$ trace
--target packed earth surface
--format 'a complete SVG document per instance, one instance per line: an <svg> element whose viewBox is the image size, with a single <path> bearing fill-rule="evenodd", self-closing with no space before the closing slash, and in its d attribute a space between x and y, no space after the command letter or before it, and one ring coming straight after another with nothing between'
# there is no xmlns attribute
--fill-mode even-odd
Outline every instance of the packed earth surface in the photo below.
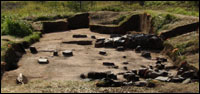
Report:
<svg viewBox="0 0 200 94"><path fill-rule="evenodd" d="M2 80L2 87L5 87L11 85L15 85L15 80L17 77L19 73L24 73L22 74L26 75L29 80L37 79L50 80L69 80L73 81L82 80L81 78L80 80L80 74L85 73L92 72L100 72L111 71L115 74L122 72L126 72L123 67L127 66L128 70L137 69L141 68L141 66L155 65L156 60L154 59L157 57L163 57L167 58L167 57L158 53L154 52L151 53L152 59L147 59L141 56L141 53L137 53L133 50L117 51L116 49L110 48L95 48L94 45L95 39L92 39L91 36L96 36L96 38L107 38L111 37L109 35L90 32L90 31L87 27L86 29L68 30L70 31L44 34L40 41L31 46L35 46L38 51L38 53L36 54L32 54L29 49L26 49L27 53L20 59L18 63L19 67L18 69L6 72ZM84 45L70 44L62 43L65 41L77 41L80 40L90 40L92 41L92 45ZM106 67L107 66L103 66L103 62L112 62L119 67L118 69ZM73 52L73 56L69 57L64 57L62 53L62 51L66 51L64 50L70 50ZM46 58L49 60L49 64L39 64L37 60L41 58ZM75 34L83 34L87 35L87 38L75 38L71 37ZM166 62L166 66L172 66L172 64L170 60L168 58L168 62ZM101 55L100 56L99 51L106 51L107 55ZM59 51L58 52L58 56L53 56L53 51L55 50ZM174 70L170 70L171 74L175 74ZM123 62L128 62L128 64L123 64ZM119 76L120 77L117 78L122 79L124 78ZM124 59L123 56L127 56Z"/></svg>

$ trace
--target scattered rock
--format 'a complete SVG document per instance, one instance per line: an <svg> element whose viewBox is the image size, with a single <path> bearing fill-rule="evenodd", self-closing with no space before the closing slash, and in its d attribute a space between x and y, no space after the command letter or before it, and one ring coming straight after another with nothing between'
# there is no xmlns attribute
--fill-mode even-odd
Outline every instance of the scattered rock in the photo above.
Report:
<svg viewBox="0 0 200 94"><path fill-rule="evenodd" d="M145 73L148 69L146 68L141 68L138 70L138 74L140 77L144 77Z"/></svg>
<svg viewBox="0 0 200 94"><path fill-rule="evenodd" d="M70 50L66 50L61 53L65 56L73 56L73 52Z"/></svg>
<svg viewBox="0 0 200 94"><path fill-rule="evenodd" d="M86 35L76 34L78 35L73 35L73 38L87 38L87 35Z"/></svg>
<svg viewBox="0 0 200 94"><path fill-rule="evenodd" d="M142 86L147 86L148 82L146 81L138 81L134 83L135 86L144 87Z"/></svg>
<svg viewBox="0 0 200 94"><path fill-rule="evenodd" d="M54 51L53 54L53 56L58 56L58 51Z"/></svg>
<svg viewBox="0 0 200 94"><path fill-rule="evenodd" d="M167 62L167 59L165 58L156 57L156 60L159 61L163 62Z"/></svg>
<svg viewBox="0 0 200 94"><path fill-rule="evenodd" d="M117 51L124 51L125 50L123 46L119 46L118 48L117 46Z"/></svg>
<svg viewBox="0 0 200 94"><path fill-rule="evenodd" d="M36 54L38 52L34 46L31 46L30 49L31 53Z"/></svg>
<svg viewBox="0 0 200 94"><path fill-rule="evenodd" d="M193 70L188 70L190 71L186 71L180 75L184 78L193 78L195 73Z"/></svg>
<svg viewBox="0 0 200 94"><path fill-rule="evenodd" d="M119 69L119 66L115 66L112 68Z"/></svg>
<svg viewBox="0 0 200 94"><path fill-rule="evenodd" d="M111 62L103 62L103 65L108 66L115 66L115 64Z"/></svg>
<svg viewBox="0 0 200 94"><path fill-rule="evenodd" d="M172 77L170 81L171 82L176 82L174 83L183 82L185 79L179 75L176 77Z"/></svg>
<svg viewBox="0 0 200 94"><path fill-rule="evenodd" d="M132 69L131 72L136 74L137 76L137 70L136 69Z"/></svg>
<svg viewBox="0 0 200 94"><path fill-rule="evenodd" d="M168 77L159 76L154 79L157 80L165 82L169 82L170 80L170 78Z"/></svg>
<svg viewBox="0 0 200 94"><path fill-rule="evenodd" d="M62 43L72 44L85 45L92 45L92 41L90 40L80 40L76 41L63 41Z"/></svg>
<svg viewBox="0 0 200 94"><path fill-rule="evenodd" d="M123 68L124 70L128 70L127 66L124 66Z"/></svg>
<svg viewBox="0 0 200 94"><path fill-rule="evenodd" d="M140 53L142 49L142 48L139 44L135 49L136 54L137 53Z"/></svg>
<svg viewBox="0 0 200 94"><path fill-rule="evenodd" d="M126 79L128 80L126 81L139 81L139 76L138 76L134 73L126 73L122 76Z"/></svg>
<svg viewBox="0 0 200 94"><path fill-rule="evenodd" d="M106 51L99 51L99 54L104 55L106 55Z"/></svg>
<svg viewBox="0 0 200 94"><path fill-rule="evenodd" d="M82 75L81 73L80 78L85 79L86 77L83 73Z"/></svg>
<svg viewBox="0 0 200 94"><path fill-rule="evenodd" d="M91 37L92 39L96 39L96 38L93 34Z"/></svg>
<svg viewBox="0 0 200 94"><path fill-rule="evenodd" d="M123 58L126 58L126 56L123 56Z"/></svg>
<svg viewBox="0 0 200 94"><path fill-rule="evenodd" d="M104 42L103 41L99 41L95 43L95 47L97 48L104 47Z"/></svg>
<svg viewBox="0 0 200 94"><path fill-rule="evenodd" d="M97 83L96 84L97 87L119 87L124 85L123 82L118 82L114 81L111 79L105 79L101 81L100 81Z"/></svg>
<svg viewBox="0 0 200 94"><path fill-rule="evenodd" d="M156 68L160 70L161 70L165 68L165 65L163 64L156 64Z"/></svg>
<svg viewBox="0 0 200 94"><path fill-rule="evenodd" d="M20 73L17 78L16 81L17 84L27 84L28 82L27 76L26 78L22 73Z"/></svg>
<svg viewBox="0 0 200 94"><path fill-rule="evenodd" d="M151 54L148 52L142 52L141 56L145 57L146 58L151 58Z"/></svg>
<svg viewBox="0 0 200 94"><path fill-rule="evenodd" d="M43 58L39 58L41 59L38 59L38 63L41 64L48 64L49 63L48 59Z"/></svg>
<svg viewBox="0 0 200 94"><path fill-rule="evenodd" d="M186 84L187 84L191 82L191 78L188 78L181 83Z"/></svg>
<svg viewBox="0 0 200 94"><path fill-rule="evenodd" d="M130 64L128 62L124 62L121 64Z"/></svg>
<svg viewBox="0 0 200 94"><path fill-rule="evenodd" d="M87 77L93 79L104 79L102 78L115 79L116 81L117 77L117 76L112 73L104 72L89 72Z"/></svg>

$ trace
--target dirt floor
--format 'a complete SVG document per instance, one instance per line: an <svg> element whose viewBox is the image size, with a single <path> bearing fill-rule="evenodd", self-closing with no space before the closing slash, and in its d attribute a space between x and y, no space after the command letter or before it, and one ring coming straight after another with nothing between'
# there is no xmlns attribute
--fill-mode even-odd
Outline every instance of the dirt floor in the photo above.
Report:
<svg viewBox="0 0 200 94"><path fill-rule="evenodd" d="M111 37L109 35L90 32L88 28L84 29L82 29L72 30L64 32L60 32L44 34L42 38L41 37L40 42L35 43L31 46L35 46L39 52L40 53L34 54L30 53L30 49L26 49L27 53L23 55L23 57L18 61L19 68L15 70L6 72L3 77L1 81L1 86L4 87L11 86L15 85L15 80L18 74L21 73L28 77L29 80L39 79L48 80L63 80L80 81L80 75L81 73L85 73L85 74L92 71L99 71L97 72L104 71L111 71L115 73L117 73L127 71L122 68L125 66L127 66L129 70L133 69L137 69L141 68L142 65L146 66L150 64L153 65L155 64L156 60L151 60L141 57L141 53L137 53L136 54L134 50L129 50L120 52L110 48L96 48L94 47L95 39L92 39L91 36L94 35L98 38L103 37L107 38ZM71 41L73 40L92 40L94 44L90 45L65 44L61 43L64 41ZM102 64L104 61L113 62L115 63L115 65L119 66L119 69L109 68L105 66ZM65 50L72 50L74 56L70 57L64 57L61 52ZM40 64L36 61L41 57L45 57L49 59L49 64ZM71 36L75 34L85 34L89 37L87 38L71 38L73 37ZM50 50L56 50L60 51L58 52L59 56L53 56L53 52L44 52L45 49L45 51ZM152 53L151 52L152 58L156 58L157 56L164 57L166 57L158 53ZM106 56L100 55L98 51L104 50L109 54ZM166 62L167 66L172 66L171 61L167 56L168 62ZM122 62L126 62L126 61L130 63L127 65L122 64ZM123 56L125 56L128 58L123 58ZM119 77L120 80L123 77ZM174 73L172 69L171 71L173 73Z"/></svg>

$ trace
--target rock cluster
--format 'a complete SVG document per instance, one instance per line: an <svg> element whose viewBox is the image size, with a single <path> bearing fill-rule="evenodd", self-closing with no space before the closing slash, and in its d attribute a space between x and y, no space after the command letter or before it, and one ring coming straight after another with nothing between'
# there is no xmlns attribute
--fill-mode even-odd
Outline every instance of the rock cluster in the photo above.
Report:
<svg viewBox="0 0 200 94"><path fill-rule="evenodd" d="M116 36L111 36L111 38L106 38L108 39L102 38L100 38L96 40L95 47L99 47L114 48L120 49L120 50L129 48L130 49L136 49L136 51L141 51L141 49L154 49L159 50L163 49L163 42L161 38L155 35L147 34L136 34L132 35L130 34L126 34L128 35L124 35L120 37L119 36L115 37Z"/></svg>

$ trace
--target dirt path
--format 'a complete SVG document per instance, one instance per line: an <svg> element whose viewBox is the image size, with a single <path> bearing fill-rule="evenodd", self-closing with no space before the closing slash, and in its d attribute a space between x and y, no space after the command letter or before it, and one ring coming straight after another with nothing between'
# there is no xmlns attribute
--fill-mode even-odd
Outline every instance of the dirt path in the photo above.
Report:
<svg viewBox="0 0 200 94"><path fill-rule="evenodd" d="M51 56L54 54L51 52L40 52L36 54L31 54L29 50L30 49L27 49L27 53L20 59L18 63L20 67L18 69L11 71L5 73L3 78L1 82L1 86L3 87L11 85L15 85L14 83L16 78L19 73L23 73L24 75L28 77L29 80L39 79L48 80L81 80L79 76L80 76L81 73L86 73L92 71L111 71L115 73L122 72L126 71L122 67L127 66L129 70L133 69L137 69L141 67L141 65L146 65L146 66L150 64L154 65L155 64L155 60L149 60L144 58L140 56L142 54L140 53L136 53L132 50L120 52L115 50L116 49L100 48L94 48L95 39L91 39L91 35L95 35L98 39L100 37L104 37L108 38L110 36L109 35L90 32L89 29L78 29L76 30L72 30L68 32L60 32L45 34L43 36L40 40L41 41L34 44L33 45L39 50L37 51L46 50L55 50L55 49L59 51L59 56ZM86 45L86 46L74 44L63 44L62 41L70 41L72 40L91 40L93 41L93 45ZM109 68L101 64L105 61L112 62L119 66L119 69ZM49 64L40 65L37 61L40 57L44 57L48 58L49 62ZM62 52L62 51L66 50L73 50L73 52L74 56L70 57L63 57ZM87 34L88 38L72 38L73 33L74 34ZM98 54L100 50L105 50L108 54L109 55L105 56ZM154 58L161 55L157 53L152 53L152 58ZM130 63L127 65L123 65L122 62L126 62L127 61ZM166 63L170 66L172 64L170 63ZM123 56L127 56L127 58L123 58ZM168 62L172 62L169 60L168 58Z"/></svg>

